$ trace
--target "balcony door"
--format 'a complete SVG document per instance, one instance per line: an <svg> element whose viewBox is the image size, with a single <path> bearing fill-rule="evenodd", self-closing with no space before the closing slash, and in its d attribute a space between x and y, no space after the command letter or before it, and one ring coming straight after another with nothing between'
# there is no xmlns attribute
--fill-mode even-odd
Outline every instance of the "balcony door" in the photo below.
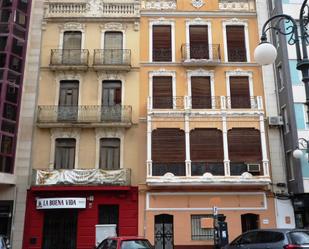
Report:
<svg viewBox="0 0 309 249"><path fill-rule="evenodd" d="M102 116L101 116L103 121L109 121L111 122L116 121L120 121L121 119L121 108L122 98L121 81L114 81L106 80L108 81L103 81L102 86Z"/></svg>
<svg viewBox="0 0 309 249"><path fill-rule="evenodd" d="M250 98L251 100L250 93L249 80L247 76L232 76L234 77L230 77L230 88L231 108L251 108L251 107Z"/></svg>
<svg viewBox="0 0 309 249"><path fill-rule="evenodd" d="M209 52L208 31L208 26L206 25L190 25L189 29L190 39L190 59L209 59Z"/></svg>
<svg viewBox="0 0 309 249"><path fill-rule="evenodd" d="M122 32L106 32L104 38L104 64L122 64L123 54L123 36Z"/></svg>
<svg viewBox="0 0 309 249"><path fill-rule="evenodd" d="M58 120L61 121L76 121L78 116L78 100L79 86L79 82L77 81L61 81L60 84L59 101L58 116Z"/></svg>
<svg viewBox="0 0 309 249"><path fill-rule="evenodd" d="M63 47L62 60L63 64L68 64L72 65L81 63L81 53L82 37L82 33L79 31L65 31L63 37Z"/></svg>
<svg viewBox="0 0 309 249"><path fill-rule="evenodd" d="M192 108L195 109L209 109L212 107L211 90L210 77L208 76L192 76L191 79L191 84L192 104Z"/></svg>

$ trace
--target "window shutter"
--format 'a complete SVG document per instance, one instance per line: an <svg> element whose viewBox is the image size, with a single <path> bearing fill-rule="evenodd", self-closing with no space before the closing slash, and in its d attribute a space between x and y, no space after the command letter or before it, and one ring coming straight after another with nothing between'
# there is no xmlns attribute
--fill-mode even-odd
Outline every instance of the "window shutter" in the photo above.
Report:
<svg viewBox="0 0 309 249"><path fill-rule="evenodd" d="M65 33L64 31L63 45L63 49L76 49L80 50L81 48L81 41L82 33L79 31L66 31Z"/></svg>
<svg viewBox="0 0 309 249"><path fill-rule="evenodd" d="M102 138L100 141L100 153L99 168L107 170L116 170L120 168L120 139L116 138Z"/></svg>
<svg viewBox="0 0 309 249"><path fill-rule="evenodd" d="M153 131L152 134L152 158L153 162L158 163L174 163L179 162L183 163L185 160L185 136L184 131L179 129L169 128L161 128Z"/></svg>
<svg viewBox="0 0 309 249"><path fill-rule="evenodd" d="M104 49L122 49L123 47L123 36L122 32L105 32L104 41Z"/></svg>
<svg viewBox="0 0 309 249"><path fill-rule="evenodd" d="M154 25L153 28L153 61L171 61L172 59L171 35L171 26L169 25Z"/></svg>
<svg viewBox="0 0 309 249"><path fill-rule="evenodd" d="M208 26L196 25L191 25L189 29L190 39L190 58L193 59L209 59L209 52L208 31Z"/></svg>
<svg viewBox="0 0 309 249"><path fill-rule="evenodd" d="M75 154L76 140L74 139L56 139L55 158L55 169L74 169L75 159Z"/></svg>
<svg viewBox="0 0 309 249"><path fill-rule="evenodd" d="M235 128L228 130L228 135L229 159L233 162L260 162L262 159L260 133L258 130L251 128Z"/></svg>
<svg viewBox="0 0 309 249"><path fill-rule="evenodd" d="M231 104L231 108L251 108L250 97L249 80L247 76L241 76L233 77L235 76L231 77L230 78L230 84Z"/></svg>
<svg viewBox="0 0 309 249"><path fill-rule="evenodd" d="M234 25L236 26L226 26L227 45L228 51L228 61L233 62L246 62L247 60L246 55L245 34L244 30L244 26Z"/></svg>
<svg viewBox="0 0 309 249"><path fill-rule="evenodd" d="M195 129L190 132L190 152L191 160L197 162L223 162L224 157L223 148L223 139L221 131L217 129L212 129Z"/></svg>
<svg viewBox="0 0 309 249"><path fill-rule="evenodd" d="M168 76L156 76L154 77L153 78L153 108L161 108L170 109L173 107L172 94L172 77Z"/></svg>
<svg viewBox="0 0 309 249"><path fill-rule="evenodd" d="M210 81L210 77L198 77L195 76L191 77L191 84L192 104L192 108L211 108L211 92Z"/></svg>

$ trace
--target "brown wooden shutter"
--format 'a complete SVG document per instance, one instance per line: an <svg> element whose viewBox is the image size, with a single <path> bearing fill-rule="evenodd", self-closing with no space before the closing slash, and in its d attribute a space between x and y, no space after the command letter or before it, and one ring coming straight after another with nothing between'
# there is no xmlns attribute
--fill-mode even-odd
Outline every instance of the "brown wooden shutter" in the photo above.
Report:
<svg viewBox="0 0 309 249"><path fill-rule="evenodd" d="M228 141L229 155L229 159L233 162L260 162L262 159L261 147L260 134L259 130L252 128L234 128L228 131Z"/></svg>
<svg viewBox="0 0 309 249"><path fill-rule="evenodd" d="M169 109L173 107L172 94L172 77L168 76L156 76L154 77L153 78L153 108L164 108Z"/></svg>
<svg viewBox="0 0 309 249"><path fill-rule="evenodd" d="M185 163L185 132L179 129L169 128L161 128L153 131L152 134L152 161L155 163L169 163L167 162L174 163L178 162Z"/></svg>
<svg viewBox="0 0 309 249"><path fill-rule="evenodd" d="M210 77L206 77L202 76L202 77L197 76L193 76L192 78L191 76L191 84L192 104L192 108L211 108L211 94Z"/></svg>
<svg viewBox="0 0 309 249"><path fill-rule="evenodd" d="M222 133L219 129L195 129L190 132L190 150L191 160L195 162L223 162L224 157L223 148L223 140Z"/></svg>
<svg viewBox="0 0 309 249"><path fill-rule="evenodd" d="M153 61L171 61L172 59L171 35L171 26L169 25L154 25L153 28Z"/></svg>
<svg viewBox="0 0 309 249"><path fill-rule="evenodd" d="M56 139L55 147L55 166L54 164L55 169L74 169L75 159L75 155L76 139L66 138L64 139Z"/></svg>
<svg viewBox="0 0 309 249"><path fill-rule="evenodd" d="M231 107L234 108L251 108L250 97L249 80L247 76L238 76L234 77L230 77L230 87L231 103Z"/></svg>
<svg viewBox="0 0 309 249"><path fill-rule="evenodd" d="M209 59L209 52L208 31L208 26L198 25L191 25L189 29L190 39L190 58L193 59Z"/></svg>
<svg viewBox="0 0 309 249"><path fill-rule="evenodd" d="M226 26L227 45L228 51L228 61L235 62L246 62L247 60L246 55L245 34L244 30L244 26L238 26L240 25L231 26L233 25L229 26Z"/></svg>

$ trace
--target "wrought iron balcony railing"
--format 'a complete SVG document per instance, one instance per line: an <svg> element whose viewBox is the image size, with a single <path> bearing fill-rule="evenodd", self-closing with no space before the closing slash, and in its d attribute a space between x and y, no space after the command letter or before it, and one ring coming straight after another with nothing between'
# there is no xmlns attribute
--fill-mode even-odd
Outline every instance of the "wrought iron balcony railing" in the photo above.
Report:
<svg viewBox="0 0 309 249"><path fill-rule="evenodd" d="M176 96L175 97L169 96L151 96L153 97L148 97L148 109L184 109L185 107L185 101L184 97L180 97Z"/></svg>
<svg viewBox="0 0 309 249"><path fill-rule="evenodd" d="M244 48L228 48L227 54L228 56L228 62L247 62L247 56L246 49Z"/></svg>
<svg viewBox="0 0 309 249"><path fill-rule="evenodd" d="M205 64L216 64L220 63L221 59L220 46L219 44L183 44L181 49L182 53L182 59L184 63Z"/></svg>
<svg viewBox="0 0 309 249"><path fill-rule="evenodd" d="M93 184L98 185L116 185L129 186L131 181L131 171L128 167L123 169L115 170L91 169L49 169L37 169L33 170L32 179L32 185L89 185Z"/></svg>
<svg viewBox="0 0 309 249"><path fill-rule="evenodd" d="M152 52L152 58L153 56L152 60L155 62L171 62L172 60L172 51L171 49L167 49L164 48L160 49L153 49Z"/></svg>
<svg viewBox="0 0 309 249"><path fill-rule="evenodd" d="M131 50L129 49L98 49L94 50L94 57L93 66L96 68L104 68L108 67L112 68L116 65L117 69L121 69L123 66L123 69L129 69L131 66Z"/></svg>
<svg viewBox="0 0 309 249"><path fill-rule="evenodd" d="M38 106L38 115L37 119L38 123L131 123L132 107L130 106L114 105L116 106Z"/></svg>
<svg viewBox="0 0 309 249"><path fill-rule="evenodd" d="M52 49L51 51L50 66L84 66L88 67L89 51L86 49Z"/></svg>

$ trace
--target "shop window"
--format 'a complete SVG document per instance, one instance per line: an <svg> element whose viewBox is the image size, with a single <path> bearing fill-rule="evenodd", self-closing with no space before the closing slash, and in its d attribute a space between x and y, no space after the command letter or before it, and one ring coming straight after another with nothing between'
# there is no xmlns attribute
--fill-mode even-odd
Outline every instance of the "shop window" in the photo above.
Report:
<svg viewBox="0 0 309 249"><path fill-rule="evenodd" d="M99 224L115 224L116 226L116 231L118 235L119 233L119 226L118 228L119 222L119 205L100 205L99 208Z"/></svg>
<svg viewBox="0 0 309 249"><path fill-rule="evenodd" d="M249 81L248 77L246 76L236 76L238 77L232 76L234 77L230 77L230 92L231 104L231 108L251 108L250 98Z"/></svg>
<svg viewBox="0 0 309 249"><path fill-rule="evenodd" d="M203 228L201 222L202 219L205 218L211 218L214 216L210 215L191 215L191 239L194 240L212 240L213 238L213 229L211 228Z"/></svg>
<svg viewBox="0 0 309 249"><path fill-rule="evenodd" d="M54 165L55 169L74 169L75 163L75 159L76 141L75 139L67 138L58 138L57 140L56 138L55 149L55 160Z"/></svg>
<svg viewBox="0 0 309 249"><path fill-rule="evenodd" d="M13 201L0 201L0 234L5 236L9 239L10 239L11 229L12 218L13 208Z"/></svg>
<svg viewBox="0 0 309 249"><path fill-rule="evenodd" d="M120 168L120 139L116 138L104 138L100 139L100 155L99 166L101 169L110 170L116 170Z"/></svg>
<svg viewBox="0 0 309 249"><path fill-rule="evenodd" d="M172 61L172 55L171 34L171 25L153 25L152 29L153 31L152 37L153 39L153 43L152 54L153 56L152 60L155 61Z"/></svg>
<svg viewBox="0 0 309 249"><path fill-rule="evenodd" d="M153 94L153 108L166 109L172 109L173 107L173 103L172 82L172 77L170 76L155 76L154 75L152 85L153 83L153 90L152 88Z"/></svg>
<svg viewBox="0 0 309 249"><path fill-rule="evenodd" d="M228 61L230 62L246 62L247 60L246 54L245 35L244 26L238 25L230 25L226 26L226 35L227 43Z"/></svg>

